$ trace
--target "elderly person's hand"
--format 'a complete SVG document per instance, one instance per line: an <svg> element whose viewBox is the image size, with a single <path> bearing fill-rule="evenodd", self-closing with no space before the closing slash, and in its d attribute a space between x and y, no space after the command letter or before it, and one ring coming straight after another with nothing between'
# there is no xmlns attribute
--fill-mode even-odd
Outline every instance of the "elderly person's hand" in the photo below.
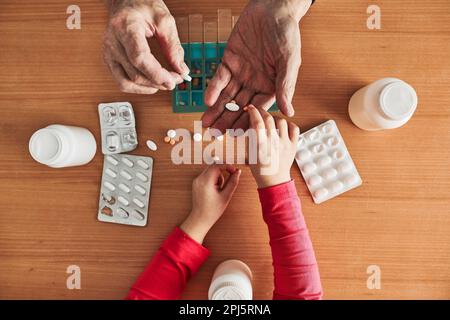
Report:
<svg viewBox="0 0 450 320"><path fill-rule="evenodd" d="M242 111L242 107L251 104L261 109L267 110L274 102L276 97L277 104L282 113L291 117L294 113L292 101L301 60L301 44L299 26L299 22L311 5L311 0L250 0L240 17L233 30L228 41L221 64L205 93L205 102L209 107L202 117L203 126L217 128L223 132L229 128L248 129L248 113ZM241 108L239 112L227 111L223 106L234 99Z"/></svg>
<svg viewBox="0 0 450 320"><path fill-rule="evenodd" d="M174 18L162 0L107 0L110 15L108 27L104 35L103 48L104 59L117 83L122 91L132 93L152 94L160 90L172 90L175 86L183 81L182 76L189 74L189 69L184 62L184 52L179 39ZM152 38L156 39L172 70L172 72L164 68L153 55L150 49L149 42Z"/></svg>

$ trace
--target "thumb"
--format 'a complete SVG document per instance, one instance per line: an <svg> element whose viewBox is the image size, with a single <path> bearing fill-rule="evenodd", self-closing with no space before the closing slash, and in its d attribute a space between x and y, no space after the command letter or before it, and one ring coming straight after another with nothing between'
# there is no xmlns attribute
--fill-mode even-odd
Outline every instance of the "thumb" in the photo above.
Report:
<svg viewBox="0 0 450 320"><path fill-rule="evenodd" d="M227 199L228 200L231 198L237 187L238 186L241 173L241 170L239 169L234 172L231 175L228 179L223 189L222 188L222 193Z"/></svg>
<svg viewBox="0 0 450 320"><path fill-rule="evenodd" d="M176 25L175 20L171 14L166 15L159 20L157 24L156 37L159 43L162 52L172 68L174 69L174 71L182 75L185 75L189 73L189 69L184 60L184 50L180 42Z"/></svg>
<svg viewBox="0 0 450 320"><path fill-rule="evenodd" d="M290 117L294 115L294 109L292 105L292 101L296 85L297 78L301 60L300 56L291 53L286 60L281 63L279 67L277 72L276 83L276 102L281 112L285 115Z"/></svg>

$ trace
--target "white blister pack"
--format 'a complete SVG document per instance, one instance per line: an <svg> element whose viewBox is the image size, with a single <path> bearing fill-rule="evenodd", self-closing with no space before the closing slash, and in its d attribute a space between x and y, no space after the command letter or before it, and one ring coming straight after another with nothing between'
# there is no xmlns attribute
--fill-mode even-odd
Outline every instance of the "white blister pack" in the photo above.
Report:
<svg viewBox="0 0 450 320"><path fill-rule="evenodd" d="M318 204L335 197L349 190L361 185L362 181L334 120L330 120L315 127L300 135L296 155L296 162L300 170L315 203Z"/></svg>
<svg viewBox="0 0 450 320"><path fill-rule="evenodd" d="M112 103L102 103L98 105L98 109L100 122L102 142L102 154L116 154L130 151L135 149L138 145L137 138L137 133L135 127L135 118L132 106L129 102L116 102Z"/></svg>
<svg viewBox="0 0 450 320"><path fill-rule="evenodd" d="M153 159L150 157L127 155L105 155L100 192L98 220L107 222L139 226L145 226L147 223L153 164Z"/></svg>

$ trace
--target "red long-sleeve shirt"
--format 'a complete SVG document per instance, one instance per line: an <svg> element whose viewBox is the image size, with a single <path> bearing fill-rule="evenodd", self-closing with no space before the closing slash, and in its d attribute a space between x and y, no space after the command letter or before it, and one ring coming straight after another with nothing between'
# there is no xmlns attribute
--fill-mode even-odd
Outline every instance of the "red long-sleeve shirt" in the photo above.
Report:
<svg viewBox="0 0 450 320"><path fill-rule="evenodd" d="M294 182L291 181L283 184L258 190L264 218L269 230L274 270L274 299L322 299L322 290L318 268L311 241L302 213ZM133 286L125 299L178 299L183 291L189 278L193 276L209 256L209 250L192 239L179 228L175 228L162 245Z"/></svg>

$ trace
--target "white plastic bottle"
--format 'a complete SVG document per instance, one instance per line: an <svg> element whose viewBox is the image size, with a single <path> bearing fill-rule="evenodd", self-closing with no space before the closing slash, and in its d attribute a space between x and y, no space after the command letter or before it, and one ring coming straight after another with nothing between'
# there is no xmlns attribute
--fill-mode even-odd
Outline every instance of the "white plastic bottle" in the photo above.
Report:
<svg viewBox="0 0 450 320"><path fill-rule="evenodd" d="M38 162L54 168L58 168L65 167L82 165L87 163L92 160L95 155L97 146L95 139L91 132L85 128L55 124L38 130L31 137L29 141L29 150L32 157Z"/></svg>
<svg viewBox="0 0 450 320"><path fill-rule="evenodd" d="M214 273L208 293L208 300L252 300L252 283L251 285L252 274L250 269L246 264L239 260L227 260L218 265Z"/></svg>
<svg viewBox="0 0 450 320"><path fill-rule="evenodd" d="M407 123L412 116L416 109L418 101L417 95L413 87L401 80L394 78L385 78L376 81L358 90L350 99L348 109L351 120L357 126L362 129L371 131L397 128Z"/></svg>

